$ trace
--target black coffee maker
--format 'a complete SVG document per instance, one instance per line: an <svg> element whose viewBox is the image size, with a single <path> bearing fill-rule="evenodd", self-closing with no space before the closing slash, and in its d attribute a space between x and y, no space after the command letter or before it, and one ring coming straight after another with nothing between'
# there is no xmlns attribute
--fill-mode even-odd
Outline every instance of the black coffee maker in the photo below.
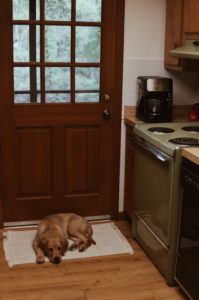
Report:
<svg viewBox="0 0 199 300"><path fill-rule="evenodd" d="M172 115L173 93L173 83L172 79L158 76L139 76L137 79L137 96L136 115L138 118L146 122L168 122L172 121Z"/></svg>

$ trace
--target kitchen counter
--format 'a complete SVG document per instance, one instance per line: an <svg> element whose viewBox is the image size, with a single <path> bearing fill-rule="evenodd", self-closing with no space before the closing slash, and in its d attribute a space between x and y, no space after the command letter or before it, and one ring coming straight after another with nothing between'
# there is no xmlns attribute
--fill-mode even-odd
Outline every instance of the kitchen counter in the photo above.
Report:
<svg viewBox="0 0 199 300"><path fill-rule="evenodd" d="M188 121L188 115L190 111L191 107L190 105L178 105L173 107L173 122L181 122ZM136 117L136 107L134 106L125 106L124 112L124 116L125 124L132 126L139 123L143 123L145 122L141 120Z"/></svg>
<svg viewBox="0 0 199 300"><path fill-rule="evenodd" d="M182 153L183 157L184 157L196 164L199 165L199 147L190 147L188 148L184 148L182 149Z"/></svg>
<svg viewBox="0 0 199 300"><path fill-rule="evenodd" d="M136 107L134 106L125 106L124 112L124 116L125 124L132 126L134 126L136 124L140 123L144 123L143 121L138 119L136 116Z"/></svg>

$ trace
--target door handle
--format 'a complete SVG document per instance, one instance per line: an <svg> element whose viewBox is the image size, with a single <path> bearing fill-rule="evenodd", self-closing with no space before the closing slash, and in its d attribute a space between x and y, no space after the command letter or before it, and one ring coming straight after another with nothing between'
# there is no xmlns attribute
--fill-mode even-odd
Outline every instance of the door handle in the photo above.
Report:
<svg viewBox="0 0 199 300"><path fill-rule="evenodd" d="M109 110L105 109L102 114L102 115L105 120L109 120L111 117L111 112Z"/></svg>
<svg viewBox="0 0 199 300"><path fill-rule="evenodd" d="M104 94L104 101L106 102L110 102L110 95L108 94Z"/></svg>

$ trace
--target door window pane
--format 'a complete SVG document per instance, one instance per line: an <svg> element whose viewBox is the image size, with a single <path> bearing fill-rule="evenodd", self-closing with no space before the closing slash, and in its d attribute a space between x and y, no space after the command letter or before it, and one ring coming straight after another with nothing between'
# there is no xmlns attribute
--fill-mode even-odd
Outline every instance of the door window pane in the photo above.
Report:
<svg viewBox="0 0 199 300"><path fill-rule="evenodd" d="M85 21L89 22L90 21L97 22L101 22L101 14L102 4L102 0L76 0L76 20L79 21Z"/></svg>
<svg viewBox="0 0 199 300"><path fill-rule="evenodd" d="M96 68L92 67L88 68L82 67L80 67L76 68L75 80L76 94L76 102L81 102L88 99L90 99L84 102L97 102L99 101L99 97L96 98L96 93L100 92L99 91L100 85L100 68ZM90 92L87 99L85 93L87 93L86 92ZM80 96L82 95L78 94L83 92L85 92L84 95Z"/></svg>
<svg viewBox="0 0 199 300"><path fill-rule="evenodd" d="M46 101L47 103L68 102L70 101L70 68L64 67L46 67L45 70L45 83L46 97Z"/></svg>
<svg viewBox="0 0 199 300"><path fill-rule="evenodd" d="M70 59L71 51L70 53L71 43L71 28L68 26L45 26L45 60L48 62L68 62L72 59Z"/></svg>
<svg viewBox="0 0 199 300"><path fill-rule="evenodd" d="M14 62L20 62L39 61L40 59L40 28L39 26L31 25L14 25L13 28L13 40Z"/></svg>
<svg viewBox="0 0 199 300"><path fill-rule="evenodd" d="M14 103L64 103L99 102L100 86L101 38L101 23L102 5L102 0L12 0L13 6L13 61ZM72 21L72 7L74 15L76 23ZM41 84L40 80L43 80L42 89L39 88ZM71 81L73 89L71 97ZM88 27L85 22L91 22Z"/></svg>
<svg viewBox="0 0 199 300"><path fill-rule="evenodd" d="M99 93L76 93L76 94L75 98L77 103L87 103L85 102L94 103L99 102Z"/></svg>
<svg viewBox="0 0 199 300"><path fill-rule="evenodd" d="M40 68L38 67L15 67L14 70L14 103L40 103L41 99L40 98Z"/></svg>
<svg viewBox="0 0 199 300"><path fill-rule="evenodd" d="M48 20L53 20L66 21L70 21L71 19L71 0L45 0L45 19Z"/></svg>
<svg viewBox="0 0 199 300"><path fill-rule="evenodd" d="M13 0L13 20L39 20L40 18L40 0Z"/></svg>
<svg viewBox="0 0 199 300"><path fill-rule="evenodd" d="M101 28L97 27L93 27L77 26L76 29L76 62L100 62L100 53L101 33Z"/></svg>
<svg viewBox="0 0 199 300"><path fill-rule="evenodd" d="M60 93L53 92L49 93L46 93L46 103L70 103L70 95L69 91L68 93Z"/></svg>

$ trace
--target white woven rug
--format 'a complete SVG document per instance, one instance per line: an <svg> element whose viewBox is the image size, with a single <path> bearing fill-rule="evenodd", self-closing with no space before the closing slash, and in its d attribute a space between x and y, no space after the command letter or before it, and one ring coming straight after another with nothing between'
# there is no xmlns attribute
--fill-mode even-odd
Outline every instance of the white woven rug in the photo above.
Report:
<svg viewBox="0 0 199 300"><path fill-rule="evenodd" d="M92 257L101 256L121 254L128 253L133 254L134 250L120 231L113 223L106 223L102 224L92 224L93 231L93 235L96 245L93 245L83 252L73 251L68 251L62 259L76 259ZM18 230L10 230L4 233L4 237L3 244L5 256L9 266L11 267L18 264L35 263L35 256L34 252L32 248L32 241L35 235L36 230L30 230L22 231ZM48 259L45 260L48 261Z"/></svg>

